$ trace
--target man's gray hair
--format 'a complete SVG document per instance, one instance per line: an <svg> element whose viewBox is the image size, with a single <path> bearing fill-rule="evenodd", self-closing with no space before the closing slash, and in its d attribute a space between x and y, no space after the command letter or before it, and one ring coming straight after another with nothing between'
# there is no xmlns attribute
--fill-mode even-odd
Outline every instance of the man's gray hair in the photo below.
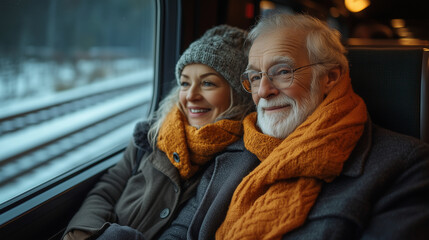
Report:
<svg viewBox="0 0 429 240"><path fill-rule="evenodd" d="M318 19L308 15L300 14L295 15L285 14L274 14L269 16L261 18L255 27L248 34L247 40L252 44L258 36L262 35L267 32L284 28L289 28L301 30L307 33L306 42L310 63L324 62L324 65L318 65L314 67L315 72L319 74L325 73L334 66L340 66L343 74L348 71L348 61L345 55L347 51L341 42L341 36L338 31L329 27L324 23Z"/></svg>

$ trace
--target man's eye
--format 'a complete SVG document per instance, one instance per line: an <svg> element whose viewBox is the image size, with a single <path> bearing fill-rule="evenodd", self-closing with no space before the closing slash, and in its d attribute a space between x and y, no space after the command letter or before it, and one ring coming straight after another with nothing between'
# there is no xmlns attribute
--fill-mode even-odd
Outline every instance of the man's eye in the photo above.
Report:
<svg viewBox="0 0 429 240"><path fill-rule="evenodd" d="M288 69L279 69L281 70L277 71L276 75L285 75L290 73L292 72Z"/></svg>
<svg viewBox="0 0 429 240"><path fill-rule="evenodd" d="M270 70L269 68L269 75L273 76L286 75L291 73L291 68L284 64L274 65Z"/></svg>
<svg viewBox="0 0 429 240"><path fill-rule="evenodd" d="M261 75L257 73L253 73L255 74L249 74L249 80L252 82L257 81L261 79Z"/></svg>

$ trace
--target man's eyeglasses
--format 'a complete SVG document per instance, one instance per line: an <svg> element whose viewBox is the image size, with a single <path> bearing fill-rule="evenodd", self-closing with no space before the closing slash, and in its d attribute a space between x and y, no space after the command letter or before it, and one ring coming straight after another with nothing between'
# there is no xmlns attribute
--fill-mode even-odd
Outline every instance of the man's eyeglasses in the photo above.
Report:
<svg viewBox="0 0 429 240"><path fill-rule="evenodd" d="M241 83L243 87L246 91L250 93L254 93L258 92L263 75L264 73L268 77L275 87L279 89L284 89L289 87L292 85L294 78L294 73L301 69L307 68L315 65L324 64L321 62L315 63L293 69L286 64L282 63L274 65L267 70L267 72L260 72L249 70L242 74L241 79Z"/></svg>

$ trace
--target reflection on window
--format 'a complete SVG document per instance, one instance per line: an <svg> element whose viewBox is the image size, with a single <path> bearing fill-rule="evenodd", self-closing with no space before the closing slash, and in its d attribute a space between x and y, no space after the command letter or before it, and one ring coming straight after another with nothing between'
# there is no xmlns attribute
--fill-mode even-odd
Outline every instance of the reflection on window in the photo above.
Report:
<svg viewBox="0 0 429 240"><path fill-rule="evenodd" d="M37 0L2 0L0 4L0 183L0 204L63 173L68 171L110 150L127 142L131 135L133 126L137 120L147 115L152 95L152 88L154 60L155 5L154 1L142 0Z"/></svg>

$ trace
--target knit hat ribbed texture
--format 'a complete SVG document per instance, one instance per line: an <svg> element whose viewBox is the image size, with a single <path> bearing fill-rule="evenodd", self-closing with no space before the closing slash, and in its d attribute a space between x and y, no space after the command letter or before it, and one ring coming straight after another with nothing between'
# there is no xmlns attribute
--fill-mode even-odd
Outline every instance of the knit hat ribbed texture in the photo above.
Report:
<svg viewBox="0 0 429 240"><path fill-rule="evenodd" d="M224 77L232 87L237 93L243 92L240 81L240 77L247 65L247 58L244 49L244 45L247 34L247 32L238 28L226 25L220 25L208 30L202 37L191 44L188 49L187 48L176 64L176 79L180 84L180 75L186 65L197 63L208 65Z"/></svg>

